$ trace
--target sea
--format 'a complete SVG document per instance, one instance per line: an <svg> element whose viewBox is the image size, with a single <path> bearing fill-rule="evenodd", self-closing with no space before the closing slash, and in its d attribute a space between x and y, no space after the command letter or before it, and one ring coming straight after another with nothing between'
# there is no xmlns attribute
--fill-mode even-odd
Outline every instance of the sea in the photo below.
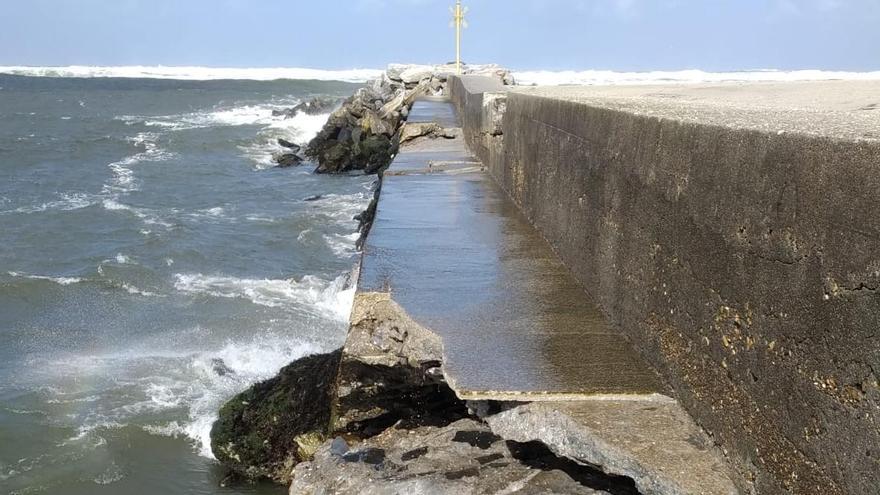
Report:
<svg viewBox="0 0 880 495"><path fill-rule="evenodd" d="M343 342L352 300L358 223L352 218L368 205L375 178L358 174L334 176L312 174L313 166L276 169L271 159L280 137L303 145L318 132L328 115L273 116L271 111L288 108L310 97L347 97L375 71L294 71L265 77L235 72L210 74L183 70L166 77L154 70L104 74L43 71L0 74L0 494L193 494L286 493L285 488L266 484L220 486L225 474L211 455L209 432L221 404L253 383L274 376L281 367L304 355L335 349Z"/></svg>

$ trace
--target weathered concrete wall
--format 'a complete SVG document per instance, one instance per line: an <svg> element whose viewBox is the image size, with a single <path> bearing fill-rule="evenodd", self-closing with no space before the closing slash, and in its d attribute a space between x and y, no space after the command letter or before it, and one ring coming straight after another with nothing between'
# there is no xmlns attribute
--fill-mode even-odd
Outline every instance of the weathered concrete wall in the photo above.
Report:
<svg viewBox="0 0 880 495"><path fill-rule="evenodd" d="M850 494L880 493L880 215L876 214L880 189L880 144L742 129L663 119L569 101L515 93L507 95L502 138L484 133L482 88L467 80L455 79L449 89L461 111L468 141L499 183L546 238L602 308L609 320L626 332L643 356L659 369L690 413L709 431L761 493Z"/></svg>

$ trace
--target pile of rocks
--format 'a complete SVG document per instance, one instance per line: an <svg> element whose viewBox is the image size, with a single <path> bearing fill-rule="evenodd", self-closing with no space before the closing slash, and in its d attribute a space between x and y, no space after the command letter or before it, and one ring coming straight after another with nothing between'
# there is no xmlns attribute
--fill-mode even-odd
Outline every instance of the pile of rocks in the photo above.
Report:
<svg viewBox="0 0 880 495"><path fill-rule="evenodd" d="M305 148L304 155L317 163L316 173L341 173L353 170L362 170L366 173L376 173L389 165L401 142L401 131L413 103L419 96L445 94L448 76L454 72L454 66L391 65L382 75L359 90L332 113L321 131ZM468 74L491 74L509 84L514 83L510 72L495 66L474 66L465 68L464 72Z"/></svg>

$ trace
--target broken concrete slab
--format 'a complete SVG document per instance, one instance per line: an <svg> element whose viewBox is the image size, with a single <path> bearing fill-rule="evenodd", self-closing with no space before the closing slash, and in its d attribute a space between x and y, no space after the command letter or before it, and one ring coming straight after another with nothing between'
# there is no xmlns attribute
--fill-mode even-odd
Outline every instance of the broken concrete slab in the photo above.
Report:
<svg viewBox="0 0 880 495"><path fill-rule="evenodd" d="M641 493L648 495L732 495L740 493L723 458L712 442L673 399L659 400L597 400L570 402L537 402L519 406L486 418L493 432L505 438L521 442L540 441L558 455L597 467L603 471L632 478Z"/></svg>
<svg viewBox="0 0 880 495"><path fill-rule="evenodd" d="M536 494L560 493L590 495L608 493L585 485L554 465L536 465L531 459L521 460L524 448L504 441L490 431L487 426L470 418L441 427L428 426L410 430L390 428L377 436L350 447L341 437L321 447L312 462L300 464L296 467L290 493L298 495L323 493L346 494L453 494L457 495ZM600 485L615 482L626 488L632 480L614 480L594 473L594 483Z"/></svg>

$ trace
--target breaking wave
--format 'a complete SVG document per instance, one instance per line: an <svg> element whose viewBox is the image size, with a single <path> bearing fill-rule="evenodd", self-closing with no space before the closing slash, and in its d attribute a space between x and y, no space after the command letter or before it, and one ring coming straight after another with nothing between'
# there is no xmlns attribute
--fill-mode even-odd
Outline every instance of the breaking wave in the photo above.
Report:
<svg viewBox="0 0 880 495"><path fill-rule="evenodd" d="M6 273L13 278L22 278L34 280L40 280L49 281L64 286L70 285L82 282L83 278L73 277L55 277L39 275L33 275L12 271Z"/></svg>
<svg viewBox="0 0 880 495"><path fill-rule="evenodd" d="M328 70L304 68L220 68L189 66L63 66L50 67L21 66L0 66L0 73L36 77L113 78L137 78L187 80L243 80L266 81L286 79L291 80L319 80L324 81L363 82L381 75L382 70L371 69Z"/></svg>
<svg viewBox="0 0 880 495"><path fill-rule="evenodd" d="M320 315L339 321L347 321L353 302L355 288L349 285L350 277L347 273L330 282L315 276L307 275L298 281L291 279L246 279L219 275L213 276L198 274L175 274L174 288L179 291L194 294L204 294L216 297L245 299L262 306L281 308L291 307L317 309ZM300 304L291 305L292 301Z"/></svg>

